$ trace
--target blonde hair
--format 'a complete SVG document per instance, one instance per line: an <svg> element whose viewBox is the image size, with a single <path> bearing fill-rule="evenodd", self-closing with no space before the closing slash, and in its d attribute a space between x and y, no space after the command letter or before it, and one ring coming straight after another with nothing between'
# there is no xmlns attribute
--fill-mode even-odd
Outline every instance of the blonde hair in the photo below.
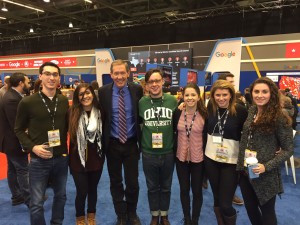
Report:
<svg viewBox="0 0 300 225"><path fill-rule="evenodd" d="M215 92L219 89L224 90L224 89L228 90L231 96L229 103L228 109L230 115L236 115L236 107L235 109L236 98L234 86L229 82L226 80L217 80L213 85L210 91L210 98L212 105L213 114L215 115L217 110L218 106L215 100L214 96Z"/></svg>

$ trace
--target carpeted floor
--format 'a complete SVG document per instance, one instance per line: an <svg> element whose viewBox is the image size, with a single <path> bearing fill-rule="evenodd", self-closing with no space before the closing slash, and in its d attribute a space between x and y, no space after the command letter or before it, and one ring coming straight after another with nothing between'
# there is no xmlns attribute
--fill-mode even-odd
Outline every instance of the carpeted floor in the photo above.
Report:
<svg viewBox="0 0 300 225"><path fill-rule="evenodd" d="M282 166L282 176L284 185L285 193L277 198L276 207L278 218L278 225L300 225L300 204L300 169L296 169L297 180L298 182L295 186L291 174L288 177L285 172L284 166ZM10 199L10 192L7 185L7 180L3 178L0 182L0 225L30 225L29 216L27 208L23 205L12 207ZM97 224L109 225L113 225L116 219L109 189L109 180L106 166L98 187L98 195L97 212L96 216L97 220ZM179 187L176 172L174 172L174 176L172 188L171 203L169 215L171 224L174 225L181 225L182 211L179 196ZM140 173L139 177L140 187L140 194L137 213L138 212L143 225L148 225L150 221L150 217L147 197L147 193L144 176L140 161ZM210 187L208 189L203 191L204 200L199 224L204 225L216 225L216 223L212 208L213 208L213 199ZM75 189L72 177L69 175L67 187L67 202L65 208L65 216L64 225L70 225L75 224L75 214L74 203ZM238 213L237 225L250 225L244 206L236 206ZM47 220L47 225L50 224L51 208L53 194L51 189L47 189L47 194L49 197L45 204L45 216ZM295 157L300 157L300 136L298 133L295 140ZM239 189L236 191L240 197L241 195ZM0 164L1 168L4 164Z"/></svg>

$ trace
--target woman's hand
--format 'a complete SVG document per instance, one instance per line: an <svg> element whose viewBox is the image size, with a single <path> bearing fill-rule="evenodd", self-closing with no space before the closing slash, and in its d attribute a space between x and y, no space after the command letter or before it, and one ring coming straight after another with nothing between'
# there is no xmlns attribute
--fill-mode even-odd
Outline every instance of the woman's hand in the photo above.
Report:
<svg viewBox="0 0 300 225"><path fill-rule="evenodd" d="M180 109L181 111L185 109L185 103L183 101L178 107L179 111Z"/></svg>
<svg viewBox="0 0 300 225"><path fill-rule="evenodd" d="M258 166L252 169L253 173L257 174L258 175L265 172L265 166L262 164L258 163Z"/></svg>

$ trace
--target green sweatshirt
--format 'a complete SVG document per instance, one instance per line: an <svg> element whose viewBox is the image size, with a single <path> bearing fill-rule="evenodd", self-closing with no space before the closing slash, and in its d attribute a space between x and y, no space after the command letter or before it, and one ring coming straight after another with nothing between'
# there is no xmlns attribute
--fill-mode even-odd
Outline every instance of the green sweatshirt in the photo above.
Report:
<svg viewBox="0 0 300 225"><path fill-rule="evenodd" d="M163 98L152 99L154 104L152 105L150 96L144 96L139 102L139 114L142 119L143 117L142 139L141 143L142 151L147 153L154 154L165 154L173 151L173 141L174 141L173 123L172 116L173 118L173 113L177 107L177 101L175 97L171 95L167 94L163 94ZM158 128L158 133L163 133L163 148L152 148L152 133L157 133L157 126ZM159 111L160 116L159 121L155 115L153 105L156 110Z"/></svg>
<svg viewBox="0 0 300 225"><path fill-rule="evenodd" d="M31 157L36 157L32 150L35 145L40 145L48 141L48 131L52 129L52 118L49 113L39 93L36 93L28 97L23 98L19 104L18 109L15 126L15 132L24 150L31 153ZM67 148L67 137L68 123L67 119L68 103L68 99L64 96L60 94L55 95L52 102L48 97L42 93L43 96L49 108L52 112L54 111L56 98L58 98L57 107L55 115L55 128L53 129L58 129L60 133L60 137L61 145L53 148L53 157L68 153Z"/></svg>

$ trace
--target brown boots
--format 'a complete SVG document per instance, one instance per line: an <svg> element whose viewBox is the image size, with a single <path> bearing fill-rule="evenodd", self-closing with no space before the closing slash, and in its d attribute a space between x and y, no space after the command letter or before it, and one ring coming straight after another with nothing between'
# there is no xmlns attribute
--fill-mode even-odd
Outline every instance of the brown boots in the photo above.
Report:
<svg viewBox="0 0 300 225"><path fill-rule="evenodd" d="M221 211L219 207L214 207L214 211L216 216L217 222L218 225L236 225L237 215L236 213L234 216L229 217L222 215Z"/></svg>
<svg viewBox="0 0 300 225"><path fill-rule="evenodd" d="M86 225L86 221L85 216L79 216L81 217L76 217L76 225Z"/></svg>
<svg viewBox="0 0 300 225"><path fill-rule="evenodd" d="M88 213L87 216L87 225L96 225L95 213Z"/></svg>
<svg viewBox="0 0 300 225"><path fill-rule="evenodd" d="M85 216L76 217L76 225L96 225L95 214L96 213L88 213L87 216L87 220Z"/></svg>
<svg viewBox="0 0 300 225"><path fill-rule="evenodd" d="M160 223L160 225L170 225L170 223L168 219L168 216L161 216Z"/></svg>
<svg viewBox="0 0 300 225"><path fill-rule="evenodd" d="M159 225L159 216L152 216L152 218L150 224L151 225Z"/></svg>

